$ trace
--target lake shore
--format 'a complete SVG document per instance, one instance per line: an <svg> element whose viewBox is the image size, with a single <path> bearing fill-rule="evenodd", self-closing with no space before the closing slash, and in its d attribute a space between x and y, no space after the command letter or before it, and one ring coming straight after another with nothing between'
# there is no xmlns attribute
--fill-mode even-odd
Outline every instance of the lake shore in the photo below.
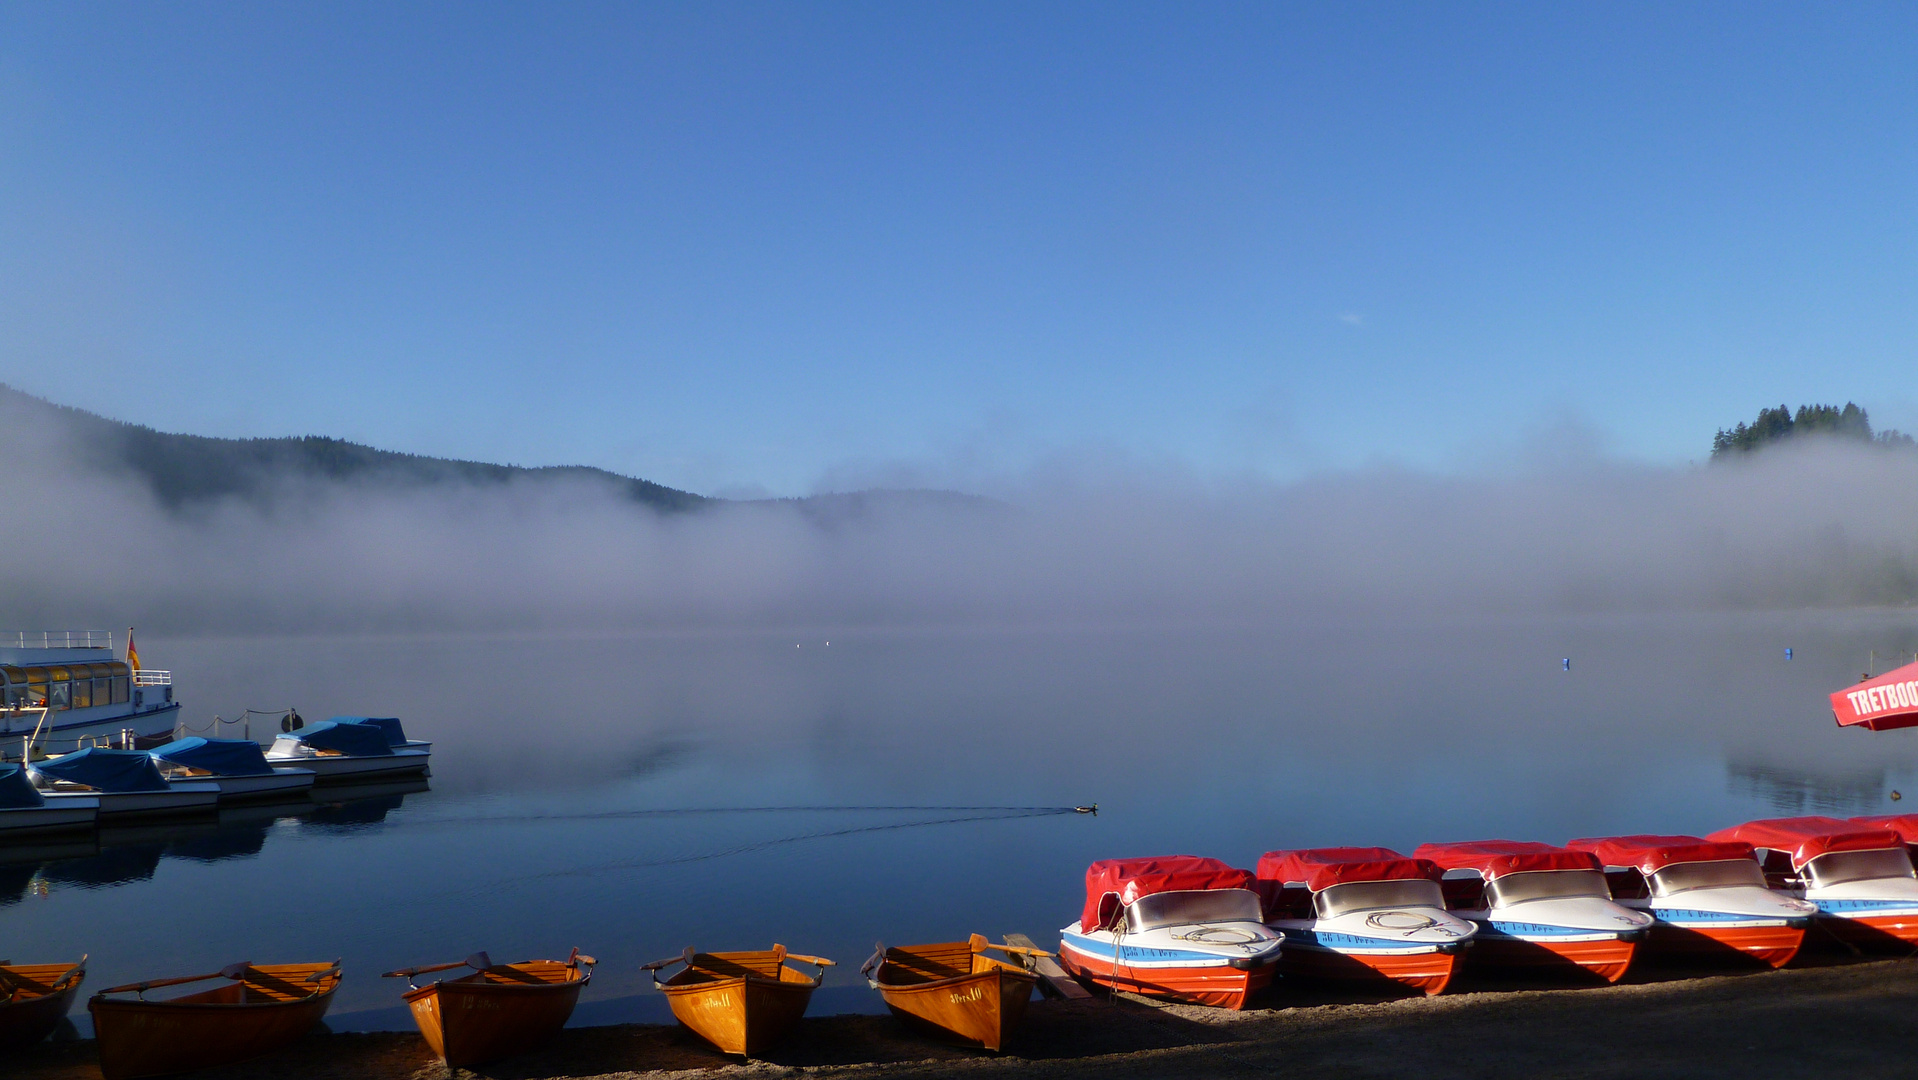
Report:
<svg viewBox="0 0 1918 1080"><path fill-rule="evenodd" d="M1788 1065L1848 1077L1909 1076L1918 1052L1918 962L1876 960L1761 973L1666 979L1591 989L1481 989L1431 998L1296 1005L1297 991L1270 994L1266 1006L1239 1013L1151 1002L1128 996L1081 1001L1036 1001L1015 1051L998 1057L937 1045L908 1032L889 1016L836 1016L807 1019L789 1042L766 1060L738 1065L674 1026L624 1025L568 1029L550 1048L470 1073L505 1080L725 1076L1063 1078L1270 1076L1339 1078L1417 1074L1422 1077L1748 1077ZM431 1080L448 1074L412 1033L317 1033L280 1055L194 1075L212 1080L267 1076L282 1080ZM12 1061L6 1075L22 1080L98 1080L90 1041L45 1043Z"/></svg>

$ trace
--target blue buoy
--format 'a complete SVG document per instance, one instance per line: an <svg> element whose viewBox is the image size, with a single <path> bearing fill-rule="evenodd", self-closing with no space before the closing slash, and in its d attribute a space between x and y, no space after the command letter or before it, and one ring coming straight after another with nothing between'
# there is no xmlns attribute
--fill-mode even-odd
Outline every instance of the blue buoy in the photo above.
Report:
<svg viewBox="0 0 1918 1080"><path fill-rule="evenodd" d="M1563 670L1569 672L1570 668L1570 658L1564 658L1562 662L1563 666Z"/></svg>
<svg viewBox="0 0 1918 1080"><path fill-rule="evenodd" d="M1785 655L1785 659L1789 660L1793 659L1793 648L1787 647L1784 651Z"/></svg>

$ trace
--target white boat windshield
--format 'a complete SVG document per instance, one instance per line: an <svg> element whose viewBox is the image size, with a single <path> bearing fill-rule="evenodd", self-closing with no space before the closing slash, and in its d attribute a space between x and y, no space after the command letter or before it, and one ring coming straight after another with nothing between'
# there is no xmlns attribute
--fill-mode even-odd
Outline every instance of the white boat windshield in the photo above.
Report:
<svg viewBox="0 0 1918 1080"><path fill-rule="evenodd" d="M1439 882L1421 878L1367 882L1356 882L1334 885L1314 895L1314 904L1319 918L1328 919L1357 911L1410 907L1427 907L1444 908L1443 896Z"/></svg>
<svg viewBox="0 0 1918 1080"><path fill-rule="evenodd" d="M1904 850L1880 849L1876 850L1836 852L1825 854L1810 861L1805 868L1811 887L1827 887L1858 880L1914 877L1913 867Z"/></svg>
<svg viewBox="0 0 1918 1080"><path fill-rule="evenodd" d="M1212 890L1174 891L1151 894L1141 898L1126 908L1126 928L1128 933L1140 933L1157 928L1206 922L1239 921L1259 922L1261 918L1260 901L1253 891L1241 889L1218 889Z"/></svg>
<svg viewBox="0 0 1918 1080"><path fill-rule="evenodd" d="M1753 859L1736 859L1699 862L1676 863L1659 870L1652 875L1652 891L1655 896L1662 897L1693 889L1744 886L1767 887L1761 866Z"/></svg>
<svg viewBox="0 0 1918 1080"><path fill-rule="evenodd" d="M1593 870L1550 870L1515 873L1495 879L1486 885L1486 896L1490 906L1508 905L1531 900L1558 898L1591 897L1611 899L1603 873Z"/></svg>

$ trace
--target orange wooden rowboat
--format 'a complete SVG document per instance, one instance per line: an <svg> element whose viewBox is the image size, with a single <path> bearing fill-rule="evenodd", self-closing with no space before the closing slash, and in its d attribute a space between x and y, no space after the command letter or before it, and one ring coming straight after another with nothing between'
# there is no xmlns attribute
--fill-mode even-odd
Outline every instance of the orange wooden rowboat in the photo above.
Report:
<svg viewBox="0 0 1918 1080"><path fill-rule="evenodd" d="M0 1013L0 1050L18 1049L35 1043L46 1037L66 1015L79 985L84 978L86 959L84 955L76 965L16 965L0 960Z"/></svg>
<svg viewBox="0 0 1918 1080"><path fill-rule="evenodd" d="M406 977L410 988L404 995L423 1038L449 1067L469 1067L529 1051L555 1038L573 1012L582 988L590 981L595 960L574 948L567 961L536 960L496 965L484 951L459 962L388 972L385 977ZM420 987L411 982L419 974L462 967L475 968L473 974Z"/></svg>
<svg viewBox="0 0 1918 1080"><path fill-rule="evenodd" d="M653 973L655 985L665 994L678 1021L726 1053L753 1056L783 1037L803 1015L831 960L787 953L785 946L776 943L770 951L697 953L689 946L682 955L642 966ZM788 959L816 966L817 973L810 977L785 965ZM663 982L658 971L674 964L685 964L682 970Z"/></svg>
<svg viewBox="0 0 1918 1080"><path fill-rule="evenodd" d="M114 1080L166 1075L240 1061L281 1049L302 1037L323 1017L341 978L337 960L330 964L253 965L243 961L211 974L149 981L109 988L97 993L89 1000L104 1078ZM218 979L232 980L225 986L168 1000L150 1001L143 998L149 989ZM109 997L132 992L136 998Z"/></svg>
<svg viewBox="0 0 1918 1080"><path fill-rule="evenodd" d="M972 934L969 941L887 948L881 944L862 969L872 987L880 992L891 1012L909 1025L929 1029L991 1051L1000 1051L1023 1019L1038 977L1021 965L984 954L987 949L1020 956L1052 957L1053 953L1023 947L990 944L983 935Z"/></svg>

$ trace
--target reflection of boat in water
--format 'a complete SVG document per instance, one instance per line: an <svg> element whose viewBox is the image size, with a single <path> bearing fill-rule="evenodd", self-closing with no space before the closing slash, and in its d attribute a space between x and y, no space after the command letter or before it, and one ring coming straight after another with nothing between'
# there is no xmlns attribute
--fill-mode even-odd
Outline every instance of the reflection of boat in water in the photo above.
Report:
<svg viewBox="0 0 1918 1080"><path fill-rule="evenodd" d="M34 762L29 769L50 805L74 798L96 798L101 821L113 818L178 816L214 813L219 799L219 786L205 781L167 781L146 751L90 748Z"/></svg>
<svg viewBox="0 0 1918 1080"><path fill-rule="evenodd" d="M16 1050L38 1042L52 1032L66 1016L73 997L84 978L87 958L83 956L77 964L18 965L0 961L0 1015L0 1050Z"/></svg>
<svg viewBox="0 0 1918 1080"><path fill-rule="evenodd" d="M409 747L395 721L390 725L332 720L278 735L265 756L272 765L312 769L320 782L353 781L426 773L431 751Z"/></svg>
<svg viewBox="0 0 1918 1080"><path fill-rule="evenodd" d="M1421 845L1413 856L1430 861L1446 871L1441 883L1449 911L1478 925L1469 959L1469 967L1491 966L1522 969L1532 973L1592 976L1615 983L1629 968L1637 942L1645 936L1654 919L1647 913L1627 909L1613 902L1597 856L1539 843L1492 840L1462 843Z"/></svg>
<svg viewBox="0 0 1918 1080"><path fill-rule="evenodd" d="M1285 949L1279 965L1282 974L1349 981L1375 982L1437 995L1449 985L1463 952L1475 936L1476 926L1447 912L1439 880L1442 873L1431 861L1406 857L1391 849L1344 847L1269 852L1260 858L1257 873L1267 924L1285 934Z"/></svg>
<svg viewBox="0 0 1918 1080"><path fill-rule="evenodd" d="M595 960L574 950L567 961L535 960L496 966L484 951L459 962L388 972L385 977L406 977L410 986L404 996L423 1038L450 1068L466 1068L533 1050L555 1037L572 1014L580 992L590 981ZM419 986L412 981L419 974L462 968L474 968L473 974Z"/></svg>
<svg viewBox="0 0 1918 1080"><path fill-rule="evenodd" d="M84 832L94 828L99 810L98 798L82 797L59 800L50 804L41 791L30 781L26 770L21 765L0 763L0 842L9 845L28 839L39 839L63 833Z"/></svg>
<svg viewBox="0 0 1918 1080"><path fill-rule="evenodd" d="M304 797L315 781L315 773L308 768L275 767L268 763L259 745L249 739L214 739L190 737L167 743L148 752L169 779L211 782L218 787L220 803L279 800Z"/></svg>
<svg viewBox="0 0 1918 1080"><path fill-rule="evenodd" d="M327 964L256 965L242 962L210 974L127 984L96 992L87 1005L94 1020L102 1073L107 1080L119 1080L172 1074L243 1061L282 1048L306 1034L324 1015L341 977L338 962ZM225 986L166 1000L146 1000L147 990L220 979L230 980ZM134 993L134 998L112 996Z"/></svg>
<svg viewBox="0 0 1918 1080"><path fill-rule="evenodd" d="M990 949L1016 956L1052 957L1051 953L1022 947L992 945L983 935L973 934L968 941L880 948L862 969L873 989L879 990L890 1011L905 1023L990 1051L1001 1051L1022 1022L1039 976L1020 964L987 953Z"/></svg>
<svg viewBox="0 0 1918 1080"><path fill-rule="evenodd" d="M1567 847L1593 853L1604 865L1612 897L1623 906L1649 912L1656 920L1645 945L1656 952L1717 959L1747 959L1782 968L1797 953L1816 906L1770 889L1751 846L1741 842L1710 842L1694 836L1638 835L1572 840Z"/></svg>
<svg viewBox="0 0 1918 1080"><path fill-rule="evenodd" d="M1119 990L1230 1009L1243 1009L1251 996L1271 982L1283 937L1263 924L1253 874L1214 859L1183 855L1097 861L1086 872L1085 905L1080 919L1062 929L1059 962L1065 970L1081 978Z"/></svg>
<svg viewBox="0 0 1918 1080"><path fill-rule="evenodd" d="M298 818L298 826L301 831L334 832L352 832L383 823L391 812L402 808L406 795L427 792L431 787L425 779L416 777L395 781L330 785L320 797L325 800Z"/></svg>
<svg viewBox="0 0 1918 1080"><path fill-rule="evenodd" d="M1754 821L1715 833L1709 839L1750 843L1762 859L1767 883L1816 905L1822 926L1841 938L1862 945L1918 945L1918 879L1899 833L1835 818L1815 816Z"/></svg>
<svg viewBox="0 0 1918 1080"><path fill-rule="evenodd" d="M112 632L101 631L0 632L0 731L0 743L18 751L20 737L38 735L36 746L51 751L77 749L83 739L119 738L130 731L137 741L164 741L175 725L180 706L174 701L171 672L137 667L138 655L130 649L128 659L117 658Z"/></svg>
<svg viewBox="0 0 1918 1080"><path fill-rule="evenodd" d="M775 944L771 950L706 954L687 948L682 956L646 965L680 1023L724 1052L751 1057L782 1039L804 1014L830 960L788 953L783 945ZM808 976L786 965L788 959L816 966L816 974ZM659 969L681 963L683 969L664 981L659 979Z"/></svg>

